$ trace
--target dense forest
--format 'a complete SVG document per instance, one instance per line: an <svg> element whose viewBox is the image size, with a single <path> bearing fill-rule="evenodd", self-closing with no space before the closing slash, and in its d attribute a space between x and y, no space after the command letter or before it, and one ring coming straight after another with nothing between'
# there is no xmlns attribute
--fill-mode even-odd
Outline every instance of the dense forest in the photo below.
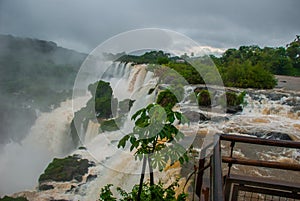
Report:
<svg viewBox="0 0 300 201"><path fill-rule="evenodd" d="M300 76L300 37L296 35L296 39L283 47L266 47L262 48L256 45L246 46L241 46L237 49L232 48L228 49L219 57L212 55L209 56L218 69L226 86L248 88L272 88L276 85L276 81L273 75L281 75ZM204 81L196 70L191 64L193 64L203 58L197 57L190 57L186 55L171 57L170 54L159 51L150 51L140 56L132 55L123 55L118 60L123 62L146 63L164 65L173 69L179 73L191 84L195 84L204 83ZM206 68L209 66L202 66L202 68Z"/></svg>

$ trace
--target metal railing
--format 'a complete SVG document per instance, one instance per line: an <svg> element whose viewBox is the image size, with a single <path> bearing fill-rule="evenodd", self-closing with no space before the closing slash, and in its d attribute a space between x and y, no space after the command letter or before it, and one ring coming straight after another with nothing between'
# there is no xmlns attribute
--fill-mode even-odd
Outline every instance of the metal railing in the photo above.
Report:
<svg viewBox="0 0 300 201"><path fill-rule="evenodd" d="M205 167L210 168L210 179L209 200L207 195L204 200L218 201L229 200L283 200L300 200L300 184L293 182L287 182L262 178L248 177L244 175L231 175L231 169L232 165L237 165L261 167L278 169L290 171L300 171L300 164L290 163L286 163L275 161L258 160L233 157L234 148L237 143L243 143L287 148L300 149L300 142L277 140L272 140L234 135L221 134L223 135L216 135L217 141L214 147L212 157L211 155L209 165L205 166L205 158L201 158L199 161L199 169L197 179L196 193L201 200L201 190L203 187L203 175L206 170ZM221 141L230 141L230 149L229 156L222 156L221 151ZM228 164L228 170L227 175L223 178L222 171L222 163Z"/></svg>

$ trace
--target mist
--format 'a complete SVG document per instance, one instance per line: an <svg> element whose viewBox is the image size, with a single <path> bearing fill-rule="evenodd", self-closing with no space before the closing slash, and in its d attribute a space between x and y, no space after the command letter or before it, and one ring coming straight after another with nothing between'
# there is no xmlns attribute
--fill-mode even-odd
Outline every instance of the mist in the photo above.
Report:
<svg viewBox="0 0 300 201"><path fill-rule="evenodd" d="M0 89L0 144L5 144L12 141L19 142L27 135L31 127L34 123L40 112L46 112L51 110L59 105L61 101L65 100L71 97L72 89L77 72L86 55L70 50L58 46L54 43L41 40L18 38L7 35L0 35L0 78L1 82Z"/></svg>
<svg viewBox="0 0 300 201"><path fill-rule="evenodd" d="M0 184L0 196L4 194L16 192L25 189L32 189L37 183L38 177L42 172L50 161L55 157L63 156L71 151L75 147L70 136L70 125L73 115L71 100L72 90L77 72L86 55L78 52L60 47L55 43L42 40L15 37L10 35L0 35L0 117L0 173L2 176Z"/></svg>

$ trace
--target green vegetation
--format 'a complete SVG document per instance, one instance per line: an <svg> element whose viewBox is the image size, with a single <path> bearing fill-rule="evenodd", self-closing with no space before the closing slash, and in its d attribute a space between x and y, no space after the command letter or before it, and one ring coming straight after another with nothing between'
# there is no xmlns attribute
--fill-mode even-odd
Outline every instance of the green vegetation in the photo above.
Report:
<svg viewBox="0 0 300 201"><path fill-rule="evenodd" d="M227 106L234 106L241 105L245 104L244 98L246 94L245 90L244 92L243 92L238 95L236 94L238 93L232 92L227 92L225 93L227 104Z"/></svg>
<svg viewBox="0 0 300 201"><path fill-rule="evenodd" d="M179 100L177 100L177 98L174 93L172 93L168 88L167 90L161 91L158 96L157 99L157 103L161 106L165 108L167 108L172 109L175 105L175 104L179 102Z"/></svg>
<svg viewBox="0 0 300 201"><path fill-rule="evenodd" d="M116 118L118 119L114 119L104 120L100 122L100 128L102 132L105 131L114 131L119 130L119 129L118 123L121 123L121 118Z"/></svg>
<svg viewBox="0 0 300 201"><path fill-rule="evenodd" d="M168 54L161 51L152 51L140 56L124 55L118 61L127 62L139 63L158 64L171 68L177 72L190 84L204 84L204 79L207 85L207 82L216 83L218 79L215 71L211 68L215 65L208 61L212 60L216 66L220 74L225 85L231 87L267 89L273 88L276 84L274 74L281 75L300 76L300 36L296 36L295 40L284 47L267 47L261 48L255 45L249 46L242 46L237 49L232 48L225 51L221 57L216 57L211 54L210 59L204 57L194 57L190 58L186 55L179 57L172 57ZM160 76L165 71L160 68L156 73ZM148 69L155 72L155 65Z"/></svg>
<svg viewBox="0 0 300 201"><path fill-rule="evenodd" d="M178 188L178 182L176 181L166 188L164 188L162 183L160 182L151 186L149 183L144 183L143 186L141 195L140 199L144 201L160 200L169 201L185 201L187 197L188 196L184 193L179 194L176 199L175 194L175 190L177 186ZM117 187L117 191L120 195L120 201L136 201L137 199L138 192L139 186L135 185L133 188L129 193L119 187ZM101 189L100 197L99 201L116 201L117 199L118 198L114 197L112 192L111 191L112 184L108 184Z"/></svg>
<svg viewBox="0 0 300 201"><path fill-rule="evenodd" d="M151 52L146 52L146 53L140 56L132 55L125 55L125 54L116 60L127 63L132 62L136 64L163 64L168 63L170 54L166 53L165 53L162 51L149 51Z"/></svg>
<svg viewBox="0 0 300 201"><path fill-rule="evenodd" d="M245 91L238 94L236 92L230 91L226 91L225 94L221 95L221 97L219 97L219 101L217 101L217 104L222 106L223 107L227 107L243 105L245 104L244 98L246 94L246 92ZM195 94L198 100L198 105L204 107L212 106L211 105L211 99L210 92L206 89L202 89L200 90L195 90ZM226 99L226 104L225 102Z"/></svg>
<svg viewBox="0 0 300 201"><path fill-rule="evenodd" d="M118 108L116 107L117 103L117 99L113 98L113 91L111 87L109 82L105 82L101 80L91 85L90 84L88 88L90 92L94 93L93 96L93 97L95 101L95 107L96 117L99 118L111 118L113 114L113 112L117 112L116 111L112 111L113 108Z"/></svg>
<svg viewBox="0 0 300 201"><path fill-rule="evenodd" d="M88 160L86 159L80 159L77 157L73 155L74 156L69 156L65 158L61 159L55 158L53 160L48 166L45 170L43 174L39 176L39 183L41 183L45 181L62 181L62 182L66 181L70 181L74 179L80 182L82 180L82 176L88 172L88 168L90 165Z"/></svg>
<svg viewBox="0 0 300 201"><path fill-rule="evenodd" d="M176 104L177 100L174 94L173 94L168 90L161 91L156 103L150 104L146 107L136 112L131 118L136 122L132 133L126 135L118 142L118 148L126 146L127 142L131 143L130 149L131 151L135 150L135 158L143 161L142 170L139 186L138 187L137 200L141 200L143 189L143 180L144 180L146 164L148 163L150 172L150 194L151 199L155 197L154 186L154 179L153 168L158 168L161 172L168 162L172 164L178 160L183 163L189 160L186 149L177 142L184 137L184 134L177 129L173 124L176 119L183 124L187 122L187 119L179 112L172 111L172 107ZM170 101L169 104L166 100Z"/></svg>
<svg viewBox="0 0 300 201"><path fill-rule="evenodd" d="M2 198L0 198L0 201L29 201L24 197L19 197L15 198L7 196L6 196Z"/></svg>
<svg viewBox="0 0 300 201"><path fill-rule="evenodd" d="M86 107L82 108L76 112L74 118L71 123L71 135L73 139L74 144L77 145L79 141L77 131L75 125L82 125L83 130L86 131L89 121L96 118L101 122L112 117L114 111L111 109L116 108L117 103L117 99L113 98L112 89L109 83L101 80L97 82L88 86L89 91L92 93L92 98L87 102ZM115 127L111 122L104 123L104 130L106 129L110 130Z"/></svg>
<svg viewBox="0 0 300 201"><path fill-rule="evenodd" d="M287 46L286 53L291 60L293 67L298 70L296 70L299 76L300 72L300 36L298 35L297 35L295 40L289 44Z"/></svg>
<svg viewBox="0 0 300 201"><path fill-rule="evenodd" d="M179 73L189 84L204 84L204 80L203 79L200 75L198 71L190 64L186 62L182 63L176 63L176 61L174 62L170 62L167 64L165 65L167 66L172 69L173 69Z"/></svg>
<svg viewBox="0 0 300 201"><path fill-rule="evenodd" d="M198 102L199 106L204 106L206 107L211 105L211 99L210 94L208 90L202 90L202 92L201 90L197 96L198 96Z"/></svg>

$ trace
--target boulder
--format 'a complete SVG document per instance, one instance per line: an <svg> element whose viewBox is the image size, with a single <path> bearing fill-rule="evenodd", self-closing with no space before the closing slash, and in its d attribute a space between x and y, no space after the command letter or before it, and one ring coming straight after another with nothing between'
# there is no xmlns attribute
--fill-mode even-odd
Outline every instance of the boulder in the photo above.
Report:
<svg viewBox="0 0 300 201"><path fill-rule="evenodd" d="M290 140L288 141L292 140L290 136L288 134L279 132L275 132L271 131L272 132L266 132L268 133L262 132L258 132L252 133L249 135L254 135L260 138L268 139L277 140Z"/></svg>
<svg viewBox="0 0 300 201"><path fill-rule="evenodd" d="M53 185L43 184L41 185L39 185L39 189L40 191L44 191L54 189L54 186Z"/></svg>
<svg viewBox="0 0 300 201"><path fill-rule="evenodd" d="M97 175L91 175L91 174L87 176L86 182L89 182L97 178Z"/></svg>
<svg viewBox="0 0 300 201"><path fill-rule="evenodd" d="M203 114L195 111L187 111L182 114L187 117L190 120L188 121L194 122L203 121L207 121L211 119L207 117Z"/></svg>
<svg viewBox="0 0 300 201"><path fill-rule="evenodd" d="M235 114L239 112L242 112L243 110L242 106L238 105L234 106L228 106L226 110L226 113L233 114Z"/></svg>

